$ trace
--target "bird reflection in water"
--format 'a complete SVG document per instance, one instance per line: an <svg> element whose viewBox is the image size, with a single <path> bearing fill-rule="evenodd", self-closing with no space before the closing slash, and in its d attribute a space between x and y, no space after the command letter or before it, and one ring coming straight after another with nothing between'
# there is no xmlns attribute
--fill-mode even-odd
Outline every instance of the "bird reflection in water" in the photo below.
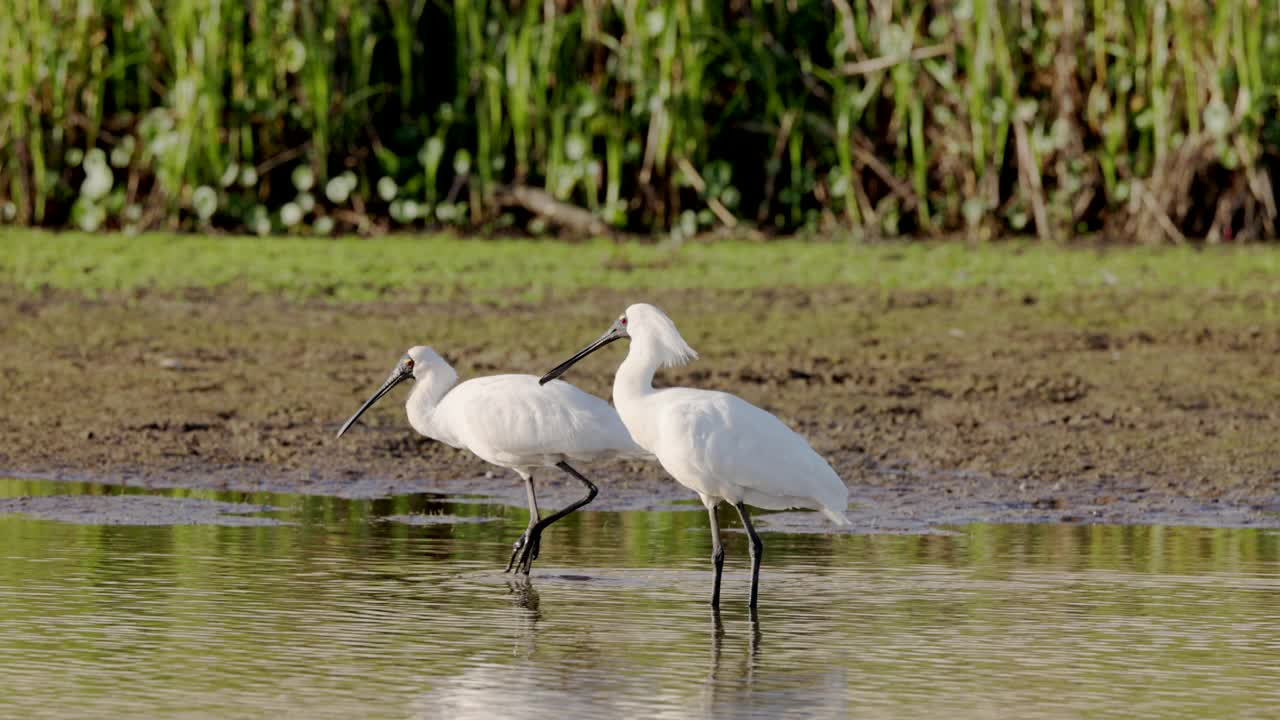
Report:
<svg viewBox="0 0 1280 720"><path fill-rule="evenodd" d="M513 623L514 632L512 653L514 657L530 658L536 653L536 639L537 623L542 617L539 594L527 577L520 577L508 581L509 594L513 606L520 609Z"/></svg>
<svg viewBox="0 0 1280 720"><path fill-rule="evenodd" d="M754 608L750 610L747 620L748 626L746 655L740 660L726 667L722 662L723 648L727 633L719 608L712 606L712 639L711 667L706 686L708 693L707 700L711 708L733 707L739 705L750 696L756 678L762 635L757 613Z"/></svg>

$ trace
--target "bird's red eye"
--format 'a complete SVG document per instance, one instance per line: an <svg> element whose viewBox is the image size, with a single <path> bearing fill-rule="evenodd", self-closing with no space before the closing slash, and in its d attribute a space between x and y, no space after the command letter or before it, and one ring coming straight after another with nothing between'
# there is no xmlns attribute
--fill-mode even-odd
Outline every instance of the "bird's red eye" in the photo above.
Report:
<svg viewBox="0 0 1280 720"><path fill-rule="evenodd" d="M619 320L621 324L625 326L627 323L627 318L624 316L619 318Z"/></svg>
<svg viewBox="0 0 1280 720"><path fill-rule="evenodd" d="M405 359L406 367L410 369L412 369L414 365L414 362L412 358L406 357Z"/></svg>

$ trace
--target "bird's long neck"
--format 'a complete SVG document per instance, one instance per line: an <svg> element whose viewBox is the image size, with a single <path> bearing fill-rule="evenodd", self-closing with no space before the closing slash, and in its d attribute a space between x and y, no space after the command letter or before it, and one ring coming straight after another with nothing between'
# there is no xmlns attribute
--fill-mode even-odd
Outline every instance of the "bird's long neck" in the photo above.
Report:
<svg viewBox="0 0 1280 720"><path fill-rule="evenodd" d="M633 340L629 352L616 373L613 388L613 398L620 411L626 406L653 392L652 380L661 363L650 344Z"/></svg>
<svg viewBox="0 0 1280 720"><path fill-rule="evenodd" d="M433 415L437 406L457 382L458 375L450 366L446 366L434 368L422 378L415 379L413 388L406 403L406 411L411 424L416 431L433 439L446 440L433 422Z"/></svg>

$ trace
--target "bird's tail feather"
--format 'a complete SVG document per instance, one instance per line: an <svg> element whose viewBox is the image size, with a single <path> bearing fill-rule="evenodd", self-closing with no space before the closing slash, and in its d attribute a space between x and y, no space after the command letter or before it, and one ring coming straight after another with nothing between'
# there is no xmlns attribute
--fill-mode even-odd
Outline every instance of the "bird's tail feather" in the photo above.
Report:
<svg viewBox="0 0 1280 720"><path fill-rule="evenodd" d="M839 526L849 526L851 523L849 519L842 513L825 506L819 509L823 514L835 524Z"/></svg>

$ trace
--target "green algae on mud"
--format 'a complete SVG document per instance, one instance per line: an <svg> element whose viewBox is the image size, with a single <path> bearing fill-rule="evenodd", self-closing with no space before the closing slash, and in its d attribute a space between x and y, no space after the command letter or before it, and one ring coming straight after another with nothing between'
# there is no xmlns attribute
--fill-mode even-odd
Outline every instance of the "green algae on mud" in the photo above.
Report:
<svg viewBox="0 0 1280 720"><path fill-rule="evenodd" d="M338 493L437 490L445 479L473 483L490 469L471 457L414 436L394 402L370 412L359 434L338 444L330 435L408 345L430 343L455 363L462 377L503 372L540 373L598 334L630 301L651 301L670 312L703 359L661 375L658 381L733 391L775 412L807 436L853 485L914 493L916 520L953 516L981 497L994 515L1080 521L1141 521L1178 514L1188 498L1206 508L1229 503L1243 523L1280 508L1280 467L1272 448L1280 423L1280 254L1269 248L1068 248L1028 244L884 244L725 241L679 247L398 236L373 240L54 234L19 231L0 237L0 367L8 387L0 397L0 468L18 474L183 485L292 488ZM682 497L654 465L609 470L610 493L627 507L657 507ZM575 367L570 381L606 397L620 348ZM496 475L482 484L495 494L513 482ZM893 494L875 495L892 510Z"/></svg>
<svg viewBox="0 0 1280 720"><path fill-rule="evenodd" d="M132 236L9 230L0 237L0 283L29 290L47 288L96 294L141 291L235 290L337 300L408 299L461 300L467 302L538 301L587 289L644 291L848 287L886 292L985 289L1030 290L1053 297L1109 288L1136 291L1185 290L1280 293L1280 253L1265 246L1219 247L1097 248L1018 243L977 244L924 242L876 244L800 240L754 241L728 239L679 245L623 243L600 240L577 243L543 240L462 238L444 235L361 238L272 238L154 234Z"/></svg>

